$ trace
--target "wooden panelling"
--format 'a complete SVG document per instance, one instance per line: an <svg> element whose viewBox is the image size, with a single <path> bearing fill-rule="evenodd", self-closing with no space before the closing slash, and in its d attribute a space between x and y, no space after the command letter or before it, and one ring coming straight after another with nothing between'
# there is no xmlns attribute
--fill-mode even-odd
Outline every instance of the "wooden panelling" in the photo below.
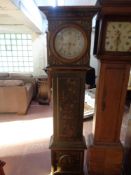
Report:
<svg viewBox="0 0 131 175"><path fill-rule="evenodd" d="M120 175L121 173L122 168L123 154L123 150L122 146L118 144L119 145L92 145L88 150L87 155L90 161L88 161L88 171L90 175Z"/></svg>
<svg viewBox="0 0 131 175"><path fill-rule="evenodd" d="M123 113L124 111L124 105L125 101L126 91L128 80L130 67L129 65L108 63L103 63L101 67L100 77L99 82L97 93L96 107L96 118L95 123L96 121L94 136L94 141L95 143L99 142L108 143L114 143L119 142L120 131Z"/></svg>

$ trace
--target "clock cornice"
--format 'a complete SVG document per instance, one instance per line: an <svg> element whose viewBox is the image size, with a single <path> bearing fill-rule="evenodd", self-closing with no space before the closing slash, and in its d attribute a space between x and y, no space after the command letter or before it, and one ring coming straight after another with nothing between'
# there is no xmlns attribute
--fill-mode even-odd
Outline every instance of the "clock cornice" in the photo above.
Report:
<svg viewBox="0 0 131 175"><path fill-rule="evenodd" d="M108 15L121 15L119 16L125 15L123 16L131 15L131 5L127 7L128 6L121 6L117 4L117 6L103 6L101 9L101 14L100 12L101 16Z"/></svg>
<svg viewBox="0 0 131 175"><path fill-rule="evenodd" d="M108 6L115 6L113 7L118 6L124 7L123 6L129 7L130 5L131 7L131 1L129 0L97 0L97 3L96 4L103 6L101 7Z"/></svg>
<svg viewBox="0 0 131 175"><path fill-rule="evenodd" d="M100 7L98 6L59 6L55 7L47 6L39 6L39 8L42 12L46 14L48 20L55 19L67 19L71 18L73 19L77 18L77 19L82 17L83 19L88 17L90 16L91 18L99 11Z"/></svg>

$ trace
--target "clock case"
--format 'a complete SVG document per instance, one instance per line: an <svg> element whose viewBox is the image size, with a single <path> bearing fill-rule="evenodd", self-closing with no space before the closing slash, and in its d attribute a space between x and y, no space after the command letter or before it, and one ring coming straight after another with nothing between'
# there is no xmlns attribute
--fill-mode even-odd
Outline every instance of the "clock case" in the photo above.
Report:
<svg viewBox="0 0 131 175"><path fill-rule="evenodd" d="M106 60L110 59L108 60L118 61L116 60L123 61L130 61L131 59L131 52L113 51L107 51L105 50L106 32L108 22L131 22L131 7L127 7L126 9L126 13L124 13L124 7L122 7L120 6L118 11L117 12L116 7L105 6L98 15L97 18L96 22L96 26L94 46L94 55L97 55L98 59Z"/></svg>
<svg viewBox="0 0 131 175"><path fill-rule="evenodd" d="M85 74L88 67L90 55L90 43L92 24L92 19L98 10L98 8L93 6L82 6L74 7L68 6L70 7L58 7L54 8L48 7L41 7L40 9L46 14L48 21L48 63L52 78L53 100L53 136L50 141L51 157L51 173L54 175L60 174L63 175L84 175L83 169L84 155L84 151L86 147L85 140L82 133L83 127L83 117L84 103L85 81ZM59 58L54 49L54 40L57 33L61 27L67 26L71 26L73 25L80 30L85 32L85 38L87 38L88 43L83 53L80 57L76 58L71 62L64 62Z"/></svg>

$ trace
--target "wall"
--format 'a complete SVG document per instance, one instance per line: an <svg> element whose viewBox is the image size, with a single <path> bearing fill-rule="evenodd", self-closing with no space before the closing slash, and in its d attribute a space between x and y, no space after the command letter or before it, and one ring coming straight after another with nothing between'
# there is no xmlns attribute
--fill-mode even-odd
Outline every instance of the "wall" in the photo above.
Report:
<svg viewBox="0 0 131 175"><path fill-rule="evenodd" d="M44 74L46 73L42 70L47 66L47 49L46 38L46 34L36 35L38 34L33 34L33 44L32 42L33 46L32 44L33 51L34 67L34 71L33 75L36 76L46 75Z"/></svg>
<svg viewBox="0 0 131 175"><path fill-rule="evenodd" d="M97 77L99 74L99 68L100 64L99 66L99 61L93 54L94 42L95 30L93 29L91 36L91 46L90 59L90 66L94 68L95 68L95 73Z"/></svg>

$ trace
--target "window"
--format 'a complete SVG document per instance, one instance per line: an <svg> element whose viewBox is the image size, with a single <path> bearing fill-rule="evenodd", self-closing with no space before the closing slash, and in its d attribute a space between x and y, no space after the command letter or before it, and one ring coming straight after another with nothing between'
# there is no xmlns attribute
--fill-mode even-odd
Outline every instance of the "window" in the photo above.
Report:
<svg viewBox="0 0 131 175"><path fill-rule="evenodd" d="M32 48L32 39L30 34L16 33L15 34L9 33L0 33L0 72L33 72L33 65Z"/></svg>

